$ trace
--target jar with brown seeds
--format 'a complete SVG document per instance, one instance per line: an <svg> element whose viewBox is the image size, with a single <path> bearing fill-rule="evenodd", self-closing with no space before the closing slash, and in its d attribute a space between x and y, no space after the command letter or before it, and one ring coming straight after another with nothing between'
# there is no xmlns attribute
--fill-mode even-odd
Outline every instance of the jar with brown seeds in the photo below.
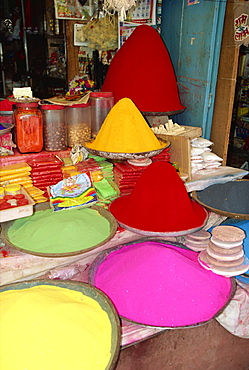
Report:
<svg viewBox="0 0 249 370"><path fill-rule="evenodd" d="M67 135L68 133L68 144L71 148L75 145L84 145L85 141L89 141L91 137L91 110L90 106L87 102L86 104L76 104L72 106L67 106L66 109Z"/></svg>
<svg viewBox="0 0 249 370"><path fill-rule="evenodd" d="M43 132L44 144L44 149L47 151L56 151L65 150L68 148L67 127L65 116L65 107L61 105L54 105L41 105L41 111L42 109L44 128Z"/></svg>

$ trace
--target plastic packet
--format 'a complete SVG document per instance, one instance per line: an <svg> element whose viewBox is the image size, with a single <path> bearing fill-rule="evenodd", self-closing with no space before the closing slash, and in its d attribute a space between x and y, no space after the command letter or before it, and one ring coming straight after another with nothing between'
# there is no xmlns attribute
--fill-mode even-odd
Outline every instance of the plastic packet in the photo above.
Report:
<svg viewBox="0 0 249 370"><path fill-rule="evenodd" d="M29 161L29 165L33 168L31 169L37 168L41 168L39 167L46 168L60 168L63 166L63 162L59 159L53 155L51 156L37 158L33 158L33 159Z"/></svg>
<svg viewBox="0 0 249 370"><path fill-rule="evenodd" d="M74 165L78 163L83 161L83 160L87 159L88 155L88 152L83 146L79 145L75 145L72 149L70 155L71 160Z"/></svg>
<svg viewBox="0 0 249 370"><path fill-rule="evenodd" d="M0 136L0 145L1 147L9 150L12 151L12 148L16 148L16 146L13 142L12 139L12 135L11 133L7 133L5 134Z"/></svg>
<svg viewBox="0 0 249 370"><path fill-rule="evenodd" d="M85 173L81 173L81 174L66 178L54 185L49 187L50 207L55 211L68 209L75 208L90 207L98 201L96 191L93 186L89 176Z"/></svg>
<svg viewBox="0 0 249 370"><path fill-rule="evenodd" d="M214 144L214 143L209 140L206 139L201 137L197 137L199 138L195 138L191 140L191 145L192 147L205 148L210 146Z"/></svg>
<svg viewBox="0 0 249 370"><path fill-rule="evenodd" d="M17 163L9 165L4 166L0 166L0 170L1 176L9 175L11 174L18 173L26 171L31 171L31 168L27 163L23 162L21 163Z"/></svg>
<svg viewBox="0 0 249 370"><path fill-rule="evenodd" d="M63 171L59 168L43 169L39 168L39 169L32 170L31 173L32 176L37 177L41 175L48 175L61 174L62 172Z"/></svg>

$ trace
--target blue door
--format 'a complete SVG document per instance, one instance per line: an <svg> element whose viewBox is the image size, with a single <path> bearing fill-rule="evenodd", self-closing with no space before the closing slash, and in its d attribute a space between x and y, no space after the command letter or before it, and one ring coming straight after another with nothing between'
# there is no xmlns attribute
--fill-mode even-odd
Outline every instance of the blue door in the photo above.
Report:
<svg viewBox="0 0 249 370"><path fill-rule="evenodd" d="M182 113L171 117L174 122L184 125L202 127L203 137L210 139L217 76L222 36L226 5L226 1L214 0L201 0L197 1L185 0L163 0L162 5L161 35L170 54L177 78L181 102L187 109Z"/></svg>

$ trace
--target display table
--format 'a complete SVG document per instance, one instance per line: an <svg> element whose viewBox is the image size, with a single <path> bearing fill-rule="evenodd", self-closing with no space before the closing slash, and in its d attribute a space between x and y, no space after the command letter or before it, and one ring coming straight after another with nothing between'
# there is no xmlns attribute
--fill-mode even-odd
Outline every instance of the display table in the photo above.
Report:
<svg viewBox="0 0 249 370"><path fill-rule="evenodd" d="M168 330L160 328L139 325L123 320L121 327L121 351L116 366L116 370L124 370L187 369L197 370L201 369L220 370L249 370L249 340L233 335L215 320L203 325L191 328ZM58 258L48 258L29 255L7 247L2 242L0 252L1 284L11 283L16 281L32 279L38 277L52 279L66 279L87 282L89 268L92 262L102 250L135 240L141 239L141 235L120 229L109 242L95 250L77 256ZM222 220L211 213L211 224L218 223ZM182 237L166 239L180 243Z"/></svg>
<svg viewBox="0 0 249 370"><path fill-rule="evenodd" d="M0 254L0 285L3 285L36 278L62 279L73 280L84 282L88 282L88 270L90 265L100 252L106 249L122 244L141 239L141 235L125 230L119 229L113 238L103 245L95 249L85 253L73 256L56 258L42 257L24 253L18 250L8 247L1 241ZM163 331L164 329L137 325L127 322L122 322L122 346L126 346L144 339ZM166 239L173 242L179 242L181 238L173 237ZM163 239L158 237L153 239Z"/></svg>
<svg viewBox="0 0 249 370"><path fill-rule="evenodd" d="M85 253L73 256L54 258L37 256L25 253L7 246L2 241L0 248L0 285L3 285L36 278L42 278L68 280L74 280L84 282L88 282L88 271L91 264L100 252L109 248L145 238L141 235L119 228L113 238L103 245L95 249ZM122 340L121 344L122 348L132 345L161 333L166 332L164 328L151 327L139 325L126 321L122 321ZM206 230L213 226L220 224L226 218L209 211L209 216L205 228ZM183 243L183 237L179 236L177 237L169 237L165 238L159 237L152 239L164 239L172 242Z"/></svg>
<svg viewBox="0 0 249 370"><path fill-rule="evenodd" d="M249 369L244 366L246 357L249 352L249 341L232 335L214 320L210 324L190 329L165 330L167 329L139 325L123 320L121 327L122 332L121 351L120 358L117 365L117 369L135 370L139 368L148 370L161 369L175 368L184 369L191 368L196 369L205 368L222 370L222 367L207 367L207 361L201 362L197 347L201 345L201 340L196 340L196 336L200 336L208 346L211 335L214 340L210 354L213 358L216 335L220 346L224 340L230 355L232 351L233 344L240 356L236 357L235 367L230 370ZM102 246L88 252L74 256L55 258L41 257L25 253L7 246L2 242L0 246L0 285L37 278L66 279L87 282L88 272L89 267L94 260L103 250L143 238L143 236L120 228L113 238ZM211 175L204 179L194 179L186 185L189 192L202 189L212 184L235 180L243 177L249 173L241 169L222 168L220 173L215 177ZM210 212L208 221L205 226L206 230L221 223L225 218ZM164 239L168 241L182 243L182 237L153 238L156 239ZM175 351L178 347L180 359L186 355L187 362L176 362ZM187 338L188 349L186 354L184 350L183 335ZM189 345L192 341L194 357L189 356ZM224 362L216 364L226 364L223 369L229 370L228 363ZM243 348L239 349L242 342ZM198 335L193 331L198 331ZM209 351L207 346L205 351Z"/></svg>

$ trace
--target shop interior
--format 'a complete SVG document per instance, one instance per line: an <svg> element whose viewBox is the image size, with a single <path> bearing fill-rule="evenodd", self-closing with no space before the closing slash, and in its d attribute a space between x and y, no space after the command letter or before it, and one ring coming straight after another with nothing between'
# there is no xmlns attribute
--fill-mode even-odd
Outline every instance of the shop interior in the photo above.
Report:
<svg viewBox="0 0 249 370"><path fill-rule="evenodd" d="M147 81L150 99L139 99L143 92L137 93L137 100L123 96L119 84L125 89L131 82L134 91L139 91L136 81L125 81L119 72L130 71L146 43L160 52L162 63L153 64L153 55L148 55L146 68L159 71L164 62L171 71L177 55L171 55L161 42L161 19L163 1L156 1L154 25L130 22L129 27L135 27L127 37L114 36L120 11L111 15L110 40L101 39L101 27L97 38L91 38L96 21L104 18L104 1L67 0L63 12L71 6L81 7L82 18L77 20L59 18L55 0L1 0L0 5L0 102L13 102L14 113L0 112L4 116L13 119L9 138L0 157L0 270L0 293L3 297L3 323L0 338L3 366L33 367L38 361L42 369L55 369L59 362L60 369L97 368L103 360L103 369L115 370L200 370L249 370L249 198L249 46L244 44L235 45L230 41L233 34L234 1L227 1L224 17L224 30L220 37L220 62L217 68L216 98L210 135L203 136L203 127L178 124L177 118L187 109L183 104L188 84L178 83L173 72L170 78L167 108L161 93L153 95L155 81ZM184 10L187 14L190 7L209 8L208 1L187 1ZM13 91L29 93L33 96L13 96ZM87 43L81 27L89 30ZM132 59L127 57L130 52L127 45L135 52ZM199 35L194 35L189 43L194 45ZM203 81L195 80L192 85L206 85ZM10 328L8 321L13 313L13 321ZM25 330L24 325L32 325L32 330ZM232 62L225 68L229 54ZM139 31L147 35L139 40ZM56 304L56 309L51 314L50 307ZM115 126L121 117L122 126Z"/></svg>
<svg viewBox="0 0 249 370"><path fill-rule="evenodd" d="M0 32L1 38L1 73L0 96L1 100L11 95L14 87L32 86L33 95L42 99L65 93L68 89L68 83L77 73L82 73L76 59L73 63L71 58L79 59L78 46L71 45L66 48L66 27L72 40L72 26L74 22L56 18L53 0L25 1L5 0L0 4L1 10L1 28ZM233 107L230 117L229 139L223 156L226 164L235 167L247 168L248 164L248 96L247 92L248 46L241 45L238 57L236 75L236 85L232 91ZM98 50L91 49L88 55L88 67L83 72L94 76L96 90L101 89L110 62L102 64L98 56ZM23 31L23 23L25 23L26 32ZM66 54L70 53L70 60ZM114 54L117 49L113 49Z"/></svg>

